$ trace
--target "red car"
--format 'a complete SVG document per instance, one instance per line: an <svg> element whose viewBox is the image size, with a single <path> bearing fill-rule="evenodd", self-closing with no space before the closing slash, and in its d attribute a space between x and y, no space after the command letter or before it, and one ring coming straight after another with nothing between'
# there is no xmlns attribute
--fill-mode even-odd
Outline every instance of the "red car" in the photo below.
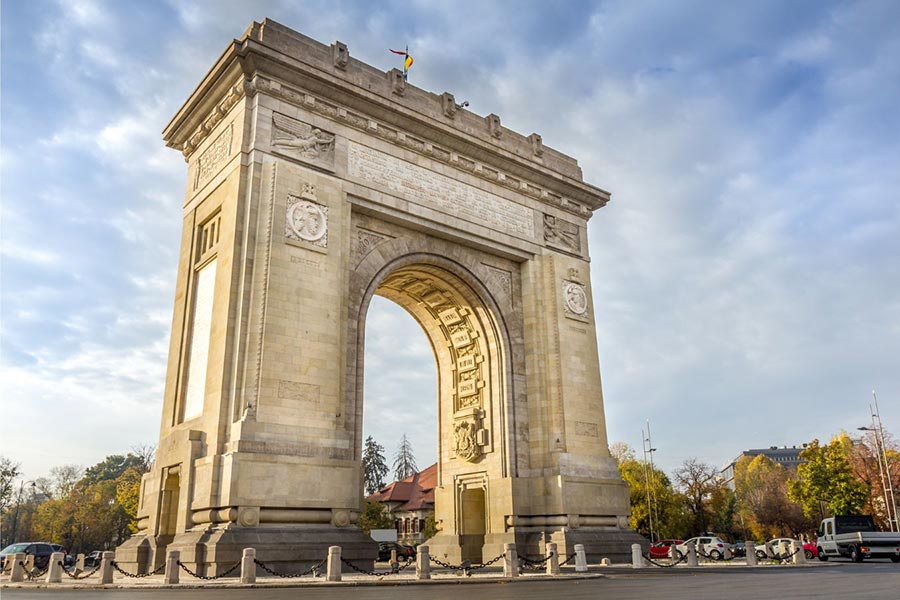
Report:
<svg viewBox="0 0 900 600"><path fill-rule="evenodd" d="M673 539L664 539L651 544L649 558L658 559L669 558L670 554L670 547L674 545L680 544L684 541Z"/></svg>
<svg viewBox="0 0 900 600"><path fill-rule="evenodd" d="M817 543L814 541L810 542L803 543L804 552L806 559L810 560L814 558L818 558L818 552Z"/></svg>

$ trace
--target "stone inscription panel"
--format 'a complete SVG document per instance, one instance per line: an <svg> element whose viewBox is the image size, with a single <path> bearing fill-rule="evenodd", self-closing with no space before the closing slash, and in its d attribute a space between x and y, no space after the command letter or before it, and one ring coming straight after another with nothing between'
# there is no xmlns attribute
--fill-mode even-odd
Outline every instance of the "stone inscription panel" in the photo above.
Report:
<svg viewBox="0 0 900 600"><path fill-rule="evenodd" d="M354 177L380 185L412 201L422 204L433 206L450 215L518 237L534 239L534 222L531 209L482 190L373 149L351 142L348 157L349 174Z"/></svg>

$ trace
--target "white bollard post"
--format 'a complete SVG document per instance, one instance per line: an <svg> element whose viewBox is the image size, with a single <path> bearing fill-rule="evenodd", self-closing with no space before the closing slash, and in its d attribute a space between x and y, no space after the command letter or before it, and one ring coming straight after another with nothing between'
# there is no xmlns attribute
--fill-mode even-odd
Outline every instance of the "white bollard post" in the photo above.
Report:
<svg viewBox="0 0 900 600"><path fill-rule="evenodd" d="M100 584L109 584L113 583L113 568L112 563L115 559L115 552L111 551L104 551L101 555L101 566L100 570L101 576Z"/></svg>
<svg viewBox="0 0 900 600"><path fill-rule="evenodd" d="M75 573L76 575L81 573L85 571L85 557L84 553L79 553L76 558Z"/></svg>
<svg viewBox="0 0 900 600"><path fill-rule="evenodd" d="M585 550L583 544L575 544L574 548L576 557L575 565L575 572L587 572L587 562Z"/></svg>
<svg viewBox="0 0 900 600"><path fill-rule="evenodd" d="M337 582L341 581L341 546L330 546L328 550L327 563L326 580L329 581Z"/></svg>
<svg viewBox="0 0 900 600"><path fill-rule="evenodd" d="M518 577L519 573L518 566L518 558L516 548L514 543L508 543L504 545L504 549L503 576L506 578L513 578Z"/></svg>
<svg viewBox="0 0 900 600"><path fill-rule="evenodd" d="M557 550L557 544L552 542L547 542L545 545L546 551L546 555L548 558L546 562L546 575L557 576L560 574L559 558Z"/></svg>
<svg viewBox="0 0 900 600"><path fill-rule="evenodd" d="M755 543L751 541L745 541L746 561L747 566L756 566L758 563L757 559Z"/></svg>
<svg viewBox="0 0 900 600"><path fill-rule="evenodd" d="M640 544L631 544L632 556L632 565L633 569L637 569L642 568L645 566Z"/></svg>
<svg viewBox="0 0 900 600"><path fill-rule="evenodd" d="M252 584L256 582L256 550L253 548L244 548L241 561L241 569L240 582L243 584Z"/></svg>
<svg viewBox="0 0 900 600"><path fill-rule="evenodd" d="M601 559L600 564L601 567L609 567L611 564L610 558L605 557Z"/></svg>
<svg viewBox="0 0 900 600"><path fill-rule="evenodd" d="M695 567L699 566L696 546L696 542L691 542L687 544L687 565L690 567Z"/></svg>
<svg viewBox="0 0 900 600"><path fill-rule="evenodd" d="M726 544L725 547L723 556L724 560L729 561L733 558L733 553L732 553L730 544Z"/></svg>
<svg viewBox="0 0 900 600"><path fill-rule="evenodd" d="M12 561L10 573L10 582L23 582L25 577L25 570L24 565L25 557L25 553L15 553L6 557L7 562Z"/></svg>
<svg viewBox="0 0 900 600"><path fill-rule="evenodd" d="M25 569L26 573L30 573L34 570L35 566L35 559L34 555L27 554L25 558Z"/></svg>
<svg viewBox="0 0 900 600"><path fill-rule="evenodd" d="M427 580L431 578L430 573L430 560L429 549L427 545L422 545L417 548L416 563L416 577L420 580Z"/></svg>
<svg viewBox="0 0 900 600"><path fill-rule="evenodd" d="M62 562L65 555L61 552L53 552L50 557L48 567L45 583L61 583L62 579Z"/></svg>
<svg viewBox="0 0 900 600"><path fill-rule="evenodd" d="M180 551L174 550L170 550L167 554L164 583L166 585L174 585L179 584L180 568L178 564L180 560Z"/></svg>
<svg viewBox="0 0 900 600"><path fill-rule="evenodd" d="M796 565L801 565L806 563L805 552L803 548L803 544L801 541L793 540L791 552L795 552L792 558L792 563Z"/></svg>

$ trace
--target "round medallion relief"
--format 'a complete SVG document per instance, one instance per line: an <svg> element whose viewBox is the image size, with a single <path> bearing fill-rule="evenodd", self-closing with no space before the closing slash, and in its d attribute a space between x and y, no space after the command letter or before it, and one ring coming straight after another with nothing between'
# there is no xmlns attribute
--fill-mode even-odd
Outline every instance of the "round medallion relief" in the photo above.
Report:
<svg viewBox="0 0 900 600"><path fill-rule="evenodd" d="M579 315L584 315L587 311L588 300L584 288L579 284L569 282L565 284L564 288L565 300L567 308L573 313Z"/></svg>
<svg viewBox="0 0 900 600"><path fill-rule="evenodd" d="M289 210L287 216L289 225L292 231L300 238L306 241L313 242L320 240L325 234L327 230L327 218L324 212L320 206L312 202L304 201L300 201L292 205Z"/></svg>

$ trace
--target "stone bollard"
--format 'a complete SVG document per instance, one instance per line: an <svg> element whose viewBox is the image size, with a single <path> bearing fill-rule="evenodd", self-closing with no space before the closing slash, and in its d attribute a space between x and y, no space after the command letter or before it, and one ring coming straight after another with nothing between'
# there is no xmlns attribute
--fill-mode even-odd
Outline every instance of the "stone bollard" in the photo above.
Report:
<svg viewBox="0 0 900 600"><path fill-rule="evenodd" d="M113 566L112 564L115 559L115 552L111 551L104 551L101 555L101 564L100 573L101 575L100 584L109 584L113 583Z"/></svg>
<svg viewBox="0 0 900 600"><path fill-rule="evenodd" d="M792 558L792 563L796 565L801 565L806 563L805 552L803 548L803 542L795 540L792 543L792 552L795 552Z"/></svg>
<svg viewBox="0 0 900 600"><path fill-rule="evenodd" d="M180 551L174 550L168 551L166 562L164 582L165 585L172 585L179 584L180 569L179 565L180 557Z"/></svg>
<svg viewBox="0 0 900 600"><path fill-rule="evenodd" d="M75 573L76 575L81 573L81 572L85 571L85 557L84 553L79 553L76 558Z"/></svg>
<svg viewBox="0 0 900 600"><path fill-rule="evenodd" d="M20 582L24 581L25 575L24 560L25 562L25 553L15 553L8 556L6 561L12 561L10 572L10 582Z"/></svg>
<svg viewBox="0 0 900 600"><path fill-rule="evenodd" d="M786 560L785 556L786 558L790 554L791 550L790 544L786 541L782 541L779 545L779 553L782 558L782 562Z"/></svg>
<svg viewBox="0 0 900 600"><path fill-rule="evenodd" d="M612 564L609 558L605 557L601 559L600 564L601 567L608 567Z"/></svg>
<svg viewBox="0 0 900 600"><path fill-rule="evenodd" d="M632 565L633 569L637 569L642 568L645 566L640 544L631 544L632 556Z"/></svg>
<svg viewBox="0 0 900 600"><path fill-rule="evenodd" d="M699 566L696 546L696 542L691 542L687 544L687 565L690 567L695 567Z"/></svg>
<svg viewBox="0 0 900 600"><path fill-rule="evenodd" d="M576 557L575 566L575 572L587 572L587 562L584 547L582 544L575 544L574 549Z"/></svg>
<svg viewBox="0 0 900 600"><path fill-rule="evenodd" d="M764 545L764 552L767 559L773 559L776 551L768 540Z"/></svg>
<svg viewBox="0 0 900 600"><path fill-rule="evenodd" d="M34 563L35 559L34 555L26 555L25 560L25 564L24 568L27 573L31 573L35 567Z"/></svg>
<svg viewBox="0 0 900 600"><path fill-rule="evenodd" d="M557 544L552 542L548 542L545 544L546 552L546 556L549 557L546 563L546 575L556 576L560 575L559 557L557 550Z"/></svg>
<svg viewBox="0 0 900 600"><path fill-rule="evenodd" d="M429 549L427 545L422 545L417 548L416 563L416 577L420 580L426 580L431 578L430 571L430 560Z"/></svg>
<svg viewBox="0 0 900 600"><path fill-rule="evenodd" d="M341 546L330 546L328 550L326 573L326 580L329 581L337 582L341 581Z"/></svg>
<svg viewBox="0 0 900 600"><path fill-rule="evenodd" d="M746 562L747 566L756 566L758 563L757 559L755 543L751 541L745 541L745 552Z"/></svg>
<svg viewBox="0 0 900 600"><path fill-rule="evenodd" d="M733 558L733 554L731 550L730 544L726 544L723 556L724 560L729 561Z"/></svg>
<svg viewBox="0 0 900 600"><path fill-rule="evenodd" d="M241 569L240 582L243 584L252 584L256 582L256 566L255 562L256 556L256 550L253 548L244 548L241 561Z"/></svg>
<svg viewBox="0 0 900 600"><path fill-rule="evenodd" d="M516 548L514 543L506 543L504 547L503 576L506 578L513 578L518 577L519 573L518 564L518 558Z"/></svg>
<svg viewBox="0 0 900 600"><path fill-rule="evenodd" d="M61 552L53 552L49 560L46 579L46 583L61 583L62 579L62 572L63 568L62 563L64 559L64 554Z"/></svg>

